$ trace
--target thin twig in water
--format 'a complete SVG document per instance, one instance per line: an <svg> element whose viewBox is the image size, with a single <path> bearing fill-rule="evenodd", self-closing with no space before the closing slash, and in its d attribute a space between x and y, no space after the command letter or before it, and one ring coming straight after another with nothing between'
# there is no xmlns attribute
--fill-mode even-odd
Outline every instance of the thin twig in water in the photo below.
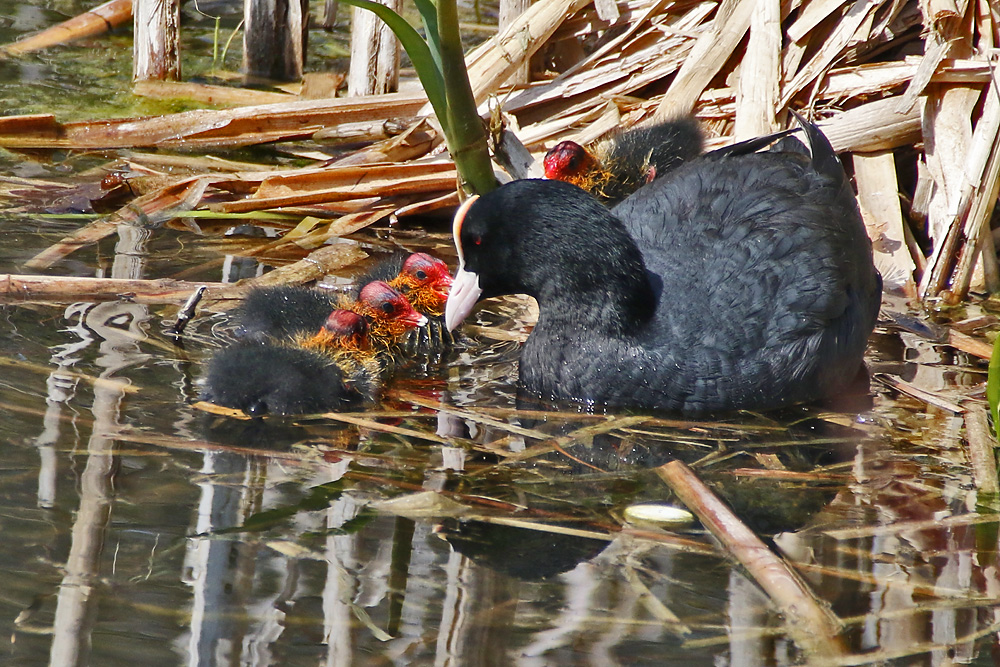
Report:
<svg viewBox="0 0 1000 667"><path fill-rule="evenodd" d="M169 332L172 336L179 338L187 324L194 316L197 306L208 287L202 284L190 296L179 311L175 323L170 327Z"/></svg>

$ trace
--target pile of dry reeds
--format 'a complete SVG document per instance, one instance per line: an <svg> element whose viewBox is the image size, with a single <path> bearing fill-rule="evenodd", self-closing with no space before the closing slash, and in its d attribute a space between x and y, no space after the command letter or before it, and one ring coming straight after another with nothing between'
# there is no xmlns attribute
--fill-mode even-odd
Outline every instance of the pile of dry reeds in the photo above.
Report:
<svg viewBox="0 0 1000 667"><path fill-rule="evenodd" d="M988 0L760 0L549 0L537 3L511 25L468 55L470 78L484 114L499 107L521 141L536 154L560 139L590 140L619 127L693 112L703 123L712 147L786 126L790 108L818 121L855 175L860 200L887 287L924 297L964 298L970 286L995 290L1000 286L989 222L1000 182L1000 89L992 66L1000 33L1000 9ZM296 242L306 249L384 218L453 205L455 201L451 163L440 156L438 132L420 118L430 113L420 92L371 97L284 101L228 110L186 112L171 117L63 124L48 115L0 118L0 146L25 149L68 148L87 149L161 147L206 150L273 141L343 135L377 140L371 147L335 163L287 171L254 171L220 162L153 188L123 212L84 230L67 245L36 258L39 267L135 218L139 210L146 223L202 207L225 212L276 209L320 216L326 221L311 227ZM138 157L120 166L134 179L145 173L162 179L166 172L155 158ZM530 60L533 82L512 89L504 84Z"/></svg>
<svg viewBox="0 0 1000 667"><path fill-rule="evenodd" d="M586 5L560 26L544 48L557 60L600 34L595 49L553 80L510 96L504 107L522 120L523 139L534 146L576 133L586 140L615 127L694 111L711 134L725 141L761 134L786 125L790 108L804 110L821 124L848 164L853 163L859 197L887 286L928 297L963 298L971 283L995 291L999 286L993 242L988 225L1000 181L999 143L1000 105L992 63L1000 33L1000 8L987 1L817 0L798 2L619 2L617 19ZM972 273L981 249L980 272Z"/></svg>

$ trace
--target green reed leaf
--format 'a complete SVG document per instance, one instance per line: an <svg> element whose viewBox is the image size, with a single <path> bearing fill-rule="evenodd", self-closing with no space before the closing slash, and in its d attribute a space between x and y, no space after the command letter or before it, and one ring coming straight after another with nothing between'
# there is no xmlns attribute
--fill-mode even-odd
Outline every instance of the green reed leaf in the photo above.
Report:
<svg viewBox="0 0 1000 667"><path fill-rule="evenodd" d="M440 55L436 59L429 45L412 26L398 14L384 5L368 0L342 0L346 4L371 11L384 21L400 41L416 70L420 81L440 123L447 123L448 101L443 76L439 63Z"/></svg>

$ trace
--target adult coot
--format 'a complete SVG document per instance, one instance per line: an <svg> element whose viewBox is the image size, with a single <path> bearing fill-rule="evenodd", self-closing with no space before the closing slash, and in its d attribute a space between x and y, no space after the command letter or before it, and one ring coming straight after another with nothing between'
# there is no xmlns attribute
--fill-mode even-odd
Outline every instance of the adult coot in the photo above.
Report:
<svg viewBox="0 0 1000 667"><path fill-rule="evenodd" d="M823 398L841 391L858 373L880 303L881 278L872 264L871 246L846 176L827 139L814 125L803 123L811 155L797 142L802 152L751 152L765 142L756 140L708 154L645 186L610 211L585 192L568 183L540 180L515 181L464 205L455 216L454 234L461 264L445 310L448 327L456 327L480 298L512 293L531 294L539 303L540 317L520 356L520 384L523 390L547 398L698 413L736 409L768 409Z"/></svg>
<svg viewBox="0 0 1000 667"><path fill-rule="evenodd" d="M617 203L644 185L665 175L683 163L700 156L703 146L703 137L695 118L685 117L640 127L617 133L586 147L572 141L562 141L548 151L543 162L546 178L566 181L579 186L608 204Z"/></svg>

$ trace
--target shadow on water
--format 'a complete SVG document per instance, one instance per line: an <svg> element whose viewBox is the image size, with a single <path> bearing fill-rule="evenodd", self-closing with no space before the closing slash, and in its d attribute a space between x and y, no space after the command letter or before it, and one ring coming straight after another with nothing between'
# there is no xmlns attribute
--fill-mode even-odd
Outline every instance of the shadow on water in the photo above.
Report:
<svg viewBox="0 0 1000 667"><path fill-rule="evenodd" d="M996 499L977 497L962 446L962 415L900 396L878 381L872 384L873 404L790 410L780 415L744 415L697 423L662 415L525 409L515 394L517 339L527 328L521 301L505 300L480 313L474 338L451 356L405 367L373 408L335 418L242 421L209 415L194 407L205 362L225 341L225 315L201 314L177 347L164 332L177 310L123 300L53 304L9 303L0 309L0 441L5 449L0 474L0 636L12 638L4 649L4 664L350 664L573 665L577 664L792 665L804 660L764 592L696 523L672 531L627 523L624 510L635 503L677 502L653 469L682 459L799 573L812 591L845 623L846 664L992 664L999 630ZM227 252L225 224L200 224L200 235L183 226L121 236L78 252L57 267L59 274L231 281L260 272L259 262ZM984 381L984 364L888 323L872 338L870 366L959 401ZM2 271L11 272L80 223L4 209L0 214ZM452 259L443 222L430 221L425 230L374 229L350 241L374 255L396 243ZM72 179L94 163L90 157L42 164L5 154L2 168L11 175ZM346 286L357 266L332 281Z"/></svg>

